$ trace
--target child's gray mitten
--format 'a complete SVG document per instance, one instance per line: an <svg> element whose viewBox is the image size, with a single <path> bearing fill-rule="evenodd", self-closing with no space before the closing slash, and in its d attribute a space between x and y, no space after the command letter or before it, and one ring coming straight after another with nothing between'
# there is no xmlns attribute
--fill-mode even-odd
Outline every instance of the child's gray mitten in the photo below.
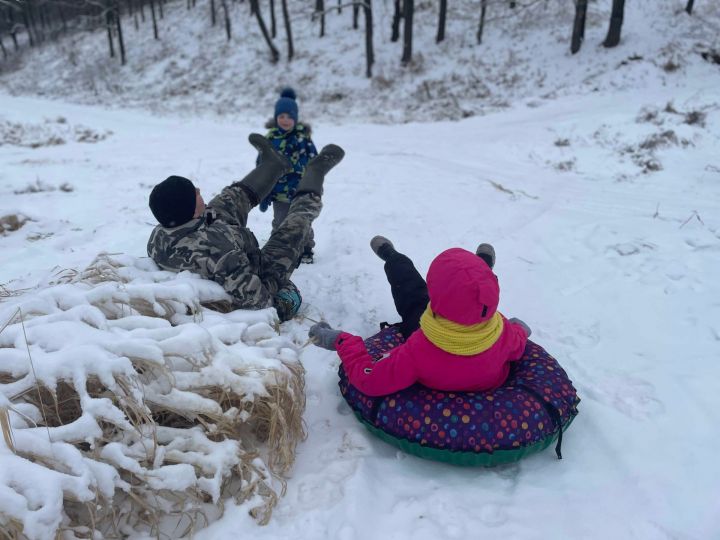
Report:
<svg viewBox="0 0 720 540"><path fill-rule="evenodd" d="M526 333L529 338L532 332L529 326L523 321L517 318L509 318L508 322L517 324L523 327L523 328L526 332Z"/></svg>
<svg viewBox="0 0 720 540"><path fill-rule="evenodd" d="M334 351L336 350L335 343L340 332L342 331L333 329L327 322L322 321L313 325L310 329L308 333L311 342L317 346Z"/></svg>

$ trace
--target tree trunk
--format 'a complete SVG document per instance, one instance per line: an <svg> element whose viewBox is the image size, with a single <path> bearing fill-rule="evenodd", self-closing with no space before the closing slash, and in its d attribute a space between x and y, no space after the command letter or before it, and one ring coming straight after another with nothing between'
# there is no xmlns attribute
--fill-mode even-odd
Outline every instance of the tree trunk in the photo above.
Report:
<svg viewBox="0 0 720 540"><path fill-rule="evenodd" d="M372 66L374 62L373 35L372 0L365 0L364 8L366 31L366 57L367 63L366 74L367 78L372 78Z"/></svg>
<svg viewBox="0 0 720 540"><path fill-rule="evenodd" d="M11 29L10 32L11 38L13 42L14 50L17 52L19 49L19 45L17 37L17 30L15 21L14 10L10 9L8 13L9 20L9 24Z"/></svg>
<svg viewBox="0 0 720 540"><path fill-rule="evenodd" d="M693 6L694 4L694 0L688 0L685 11L690 15L692 15Z"/></svg>
<svg viewBox="0 0 720 540"><path fill-rule="evenodd" d="M0 36L0 48L2 51L4 61L5 60L8 58L8 54L4 44L2 40L2 36Z"/></svg>
<svg viewBox="0 0 720 540"><path fill-rule="evenodd" d="M403 0L404 4L403 15L404 20L403 39L403 53L401 61L402 65L406 65L412 60L412 38L413 26L414 4L414 0Z"/></svg>
<svg viewBox="0 0 720 540"><path fill-rule="evenodd" d="M67 33L67 22L64 10L61 4L60 6L59 4L58 9L59 16L61 20L62 28L63 33Z"/></svg>
<svg viewBox="0 0 720 540"><path fill-rule="evenodd" d="M571 53L575 54L580 50L584 37L585 26L588 0L575 0L576 6L576 10L571 41Z"/></svg>
<svg viewBox="0 0 720 540"><path fill-rule="evenodd" d="M35 40L33 34L33 30L31 26L31 21L28 12L29 7L25 4L23 11L23 20L26 31L28 35L29 45L33 48L35 45Z"/></svg>
<svg viewBox="0 0 720 540"><path fill-rule="evenodd" d="M288 61L291 61L294 55L293 41L292 37L291 24L288 10L287 5L287 0L281 0L282 9L285 27L286 31L288 51Z"/></svg>
<svg viewBox="0 0 720 540"><path fill-rule="evenodd" d="M157 20L154 0L149 0L151 11L152 22L153 24L154 39L158 40L159 38Z"/></svg>
<svg viewBox="0 0 720 540"><path fill-rule="evenodd" d="M271 37L274 39L277 35L277 28L275 8L275 0L270 0L270 7L271 29Z"/></svg>
<svg viewBox="0 0 720 540"><path fill-rule="evenodd" d="M227 40L230 41L232 37L232 33L231 22L229 14L229 10L227 4L227 0L221 0L221 5L223 10L225 27L226 32Z"/></svg>
<svg viewBox="0 0 720 540"><path fill-rule="evenodd" d="M118 42L120 53L121 61L121 65L126 65L126 55L123 36L122 30L121 19L120 6L118 1L115 1L115 7L114 14L118 36Z"/></svg>
<svg viewBox="0 0 720 540"><path fill-rule="evenodd" d="M211 26L215 26L217 21L216 20L216 11L215 0L211 0L210 4L211 16Z"/></svg>
<svg viewBox="0 0 720 540"><path fill-rule="evenodd" d="M316 8L315 6L316 13L318 13L320 17L320 30L319 37L324 37L325 33L325 11L324 0L316 0Z"/></svg>
<svg viewBox="0 0 720 540"><path fill-rule="evenodd" d="M359 26L358 23L359 16L360 6L356 1L353 5L353 29L358 29Z"/></svg>
<svg viewBox="0 0 720 540"><path fill-rule="evenodd" d="M107 33L109 47L110 57L113 58L115 57L115 53L113 40L112 33L112 18L111 11L108 7L105 13L105 17Z"/></svg>
<svg viewBox="0 0 720 540"><path fill-rule="evenodd" d="M478 25L477 40L478 44L482 44L482 39L487 8L487 0L481 0L481 10L479 26Z"/></svg>
<svg viewBox="0 0 720 540"><path fill-rule="evenodd" d="M603 46L607 48L615 47L619 44L621 36L621 30L623 21L625 0L613 0L609 29L605 40Z"/></svg>
<svg viewBox="0 0 720 540"><path fill-rule="evenodd" d="M140 12L141 20L144 24L145 21L145 19L144 6L145 0L140 0Z"/></svg>
<svg viewBox="0 0 720 540"><path fill-rule="evenodd" d="M445 37L446 18L447 4L447 0L440 0L439 19L438 26L438 30L436 39L436 43L439 43L443 41Z"/></svg>
<svg viewBox="0 0 720 540"><path fill-rule="evenodd" d="M337 0L338 8L337 6L338 14L340 14L342 13L342 0Z"/></svg>
<svg viewBox="0 0 720 540"><path fill-rule="evenodd" d="M254 12L255 15L264 38L270 49L272 57L272 62L275 63L279 60L279 53L272 41L269 34L258 5L258 0L250 0L250 4L252 12Z"/></svg>
<svg viewBox="0 0 720 540"><path fill-rule="evenodd" d="M394 9L392 21L391 38L391 42L396 42L399 40L400 32L400 21L402 17L400 6L402 0L394 0Z"/></svg>
<svg viewBox="0 0 720 540"><path fill-rule="evenodd" d="M159 14L160 19L164 19L164 4L163 0L158 0Z"/></svg>

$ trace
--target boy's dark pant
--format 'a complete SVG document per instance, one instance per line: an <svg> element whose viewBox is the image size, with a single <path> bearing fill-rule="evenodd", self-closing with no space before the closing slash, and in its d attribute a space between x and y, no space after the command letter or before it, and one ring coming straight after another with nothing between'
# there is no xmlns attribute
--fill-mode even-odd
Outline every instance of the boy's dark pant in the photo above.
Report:
<svg viewBox="0 0 720 540"><path fill-rule="evenodd" d="M420 318L428 305L429 299L426 282L418 272L413 263L408 257L400 253L393 252L387 260L384 267L396 308L402 320L397 326L406 340L419 326Z"/></svg>

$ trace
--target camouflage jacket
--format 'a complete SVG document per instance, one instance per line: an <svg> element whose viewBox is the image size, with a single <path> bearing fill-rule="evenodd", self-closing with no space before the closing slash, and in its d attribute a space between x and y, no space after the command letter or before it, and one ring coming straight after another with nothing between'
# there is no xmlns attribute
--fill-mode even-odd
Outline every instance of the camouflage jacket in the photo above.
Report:
<svg viewBox="0 0 720 540"><path fill-rule="evenodd" d="M252 205L244 189L237 182L227 187L208 204L205 214L178 227L166 228L159 225L152 231L147 247L148 254L160 268L173 271L191 271L220 284L232 296L235 308L258 309L273 306L273 297L277 290L270 290L260 277L262 271L261 254L256 237L247 227L247 217Z"/></svg>

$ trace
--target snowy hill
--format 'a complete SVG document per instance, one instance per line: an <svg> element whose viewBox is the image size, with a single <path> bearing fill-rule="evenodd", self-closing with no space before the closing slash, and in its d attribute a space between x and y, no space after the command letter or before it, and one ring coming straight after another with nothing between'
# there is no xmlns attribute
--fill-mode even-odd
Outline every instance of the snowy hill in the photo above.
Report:
<svg viewBox="0 0 720 540"><path fill-rule="evenodd" d="M60 269L84 269L101 250L142 260L153 223L146 203L150 187L171 173L193 178L207 199L251 168L255 156L245 137L267 117L280 82L303 88L301 110L313 120L316 144L339 143L348 155L326 183L323 212L316 223L317 263L303 266L293 276L308 303L307 316L367 337L396 315L381 264L367 246L372 235L385 234L425 272L434 255L451 245L471 249L484 240L496 245L503 314L524 318L533 329L533 338L559 360L578 389L580 413L564 437L562 462L549 450L514 464L490 469L457 468L407 456L370 435L356 420L337 390L337 355L304 344L310 319L281 324L278 344L295 350L305 369L306 434L269 524L261 528L248 513L257 501L225 501L223 517L195 533L196 538L320 539L557 538L710 539L720 537L720 466L716 460L720 324L720 67L702 59L699 49L717 46L718 4L698 1L693 19L676 13L684 3L639 1L628 4L623 44L609 51L598 46L606 30L607 6L594 3L585 46L577 57L567 53L569 23L552 10L571 4L548 2L547 18L529 17L521 39L513 42L514 19L489 23L483 50L471 44L473 28L466 29L466 46L457 57L431 53L434 18L417 35L425 66L419 73L392 71L390 86L364 81L360 37L334 26L351 16L329 17L328 40L346 54L342 69L317 48L299 53L297 62L270 69L262 44L235 52L218 31L216 47L204 51L172 37L131 50L129 78L118 68L99 69L92 58L104 58L101 34L79 36L75 47L84 52L94 80L106 79L97 94L87 90L74 69L57 60L51 47L23 59L16 71L3 73L0 83L8 91L34 97L0 96L0 245L0 290L32 295L46 289ZM459 116L442 98L415 101L413 92L432 79L453 87L462 108L484 114L458 121L392 123ZM467 94L478 62L485 61L492 91L488 98ZM194 69L208 85L204 92L172 93ZM249 222L261 243L269 236L271 216L255 210ZM399 48L379 53L378 75L398 62ZM463 40L456 14L447 50ZM351 96L334 103L321 98L325 88ZM298 45L317 29L298 25ZM212 324L232 323L229 315L213 314ZM180 68L171 80L163 69L174 61ZM165 23L191 24L170 11ZM192 23L199 33L208 24L201 15ZM391 7L376 1L378 14Z"/></svg>
<svg viewBox="0 0 720 540"><path fill-rule="evenodd" d="M149 18L137 31L129 18L124 22L128 64L124 67L109 58L106 32L81 33L23 55L15 55L0 65L0 88L13 94L44 96L75 102L191 114L200 112L261 123L269 116L279 88L288 83L296 88L302 101L301 114L306 120L339 123L350 121L396 122L457 119L503 108L521 99L541 100L605 90L643 90L660 86L672 88L713 68L700 54L720 47L720 5L713 1L697 1L692 18L683 11L685 0L636 0L627 3L621 45L611 49L602 48L609 21L610 2L590 2L584 46L578 55L569 54L574 8L573 0L548 0L517 3L519 7L510 10L506 1L489 2L482 44L477 45L478 2L468 0L448 2L446 40L436 45L437 2L416 2L413 61L404 69L400 64L402 41L391 43L392 0L373 1L375 63L372 80L365 77L365 48L362 15L359 30L352 29L352 10L346 7L341 13L327 13L325 37L319 38L319 21L312 21L312 2L289 2L296 57L288 63L282 19L278 8L278 34L274 42L281 53L280 63L273 65L255 19L248 16L248 2L228 2L233 28L233 40L227 41L222 24L211 27L208 1L201 1L189 12L184 1L169 2L159 23L160 41L154 40Z"/></svg>

